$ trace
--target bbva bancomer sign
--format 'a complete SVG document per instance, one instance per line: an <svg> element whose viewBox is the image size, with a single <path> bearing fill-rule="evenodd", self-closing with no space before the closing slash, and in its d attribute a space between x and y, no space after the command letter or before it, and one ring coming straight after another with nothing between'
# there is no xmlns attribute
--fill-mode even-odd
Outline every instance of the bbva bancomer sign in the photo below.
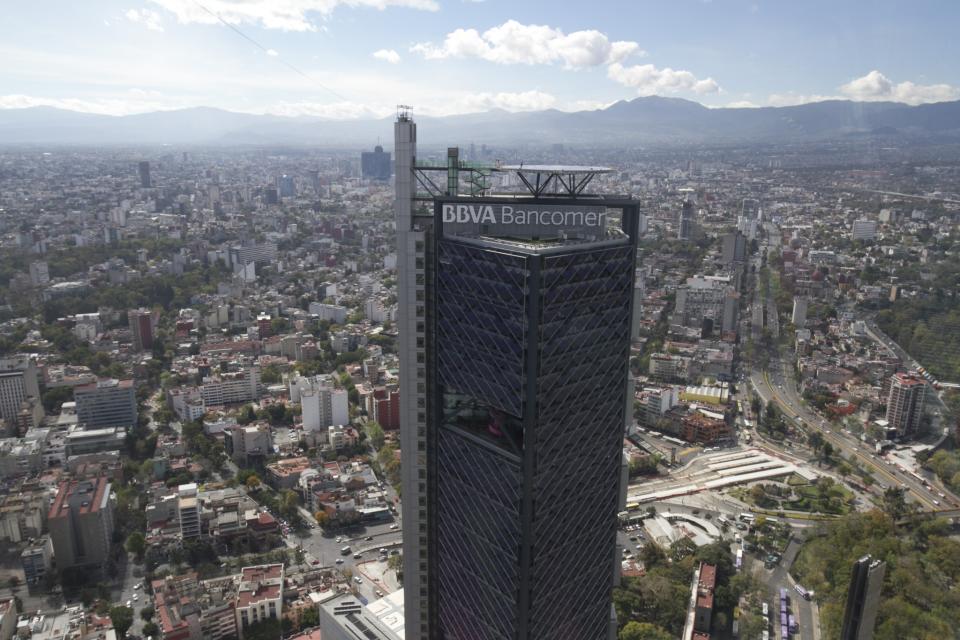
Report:
<svg viewBox="0 0 960 640"><path fill-rule="evenodd" d="M607 218L606 208L602 206L535 204L477 203L443 203L441 213L444 233L463 233L520 237L552 237L564 233L577 236L600 236L606 228Z"/></svg>

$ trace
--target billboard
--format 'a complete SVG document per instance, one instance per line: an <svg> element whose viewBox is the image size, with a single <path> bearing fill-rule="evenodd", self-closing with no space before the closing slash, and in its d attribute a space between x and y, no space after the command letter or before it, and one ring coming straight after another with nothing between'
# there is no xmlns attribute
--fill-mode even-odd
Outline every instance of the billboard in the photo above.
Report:
<svg viewBox="0 0 960 640"><path fill-rule="evenodd" d="M604 235L607 223L607 207L595 205L564 205L545 203L516 203L484 202L479 200L471 203L443 203L440 209L444 235L485 235L499 237L528 238L553 238L563 234L573 237L598 237Z"/></svg>

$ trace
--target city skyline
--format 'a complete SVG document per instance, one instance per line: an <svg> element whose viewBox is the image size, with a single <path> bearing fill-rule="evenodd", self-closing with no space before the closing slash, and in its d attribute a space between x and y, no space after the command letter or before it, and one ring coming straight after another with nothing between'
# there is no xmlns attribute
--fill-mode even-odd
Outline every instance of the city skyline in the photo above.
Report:
<svg viewBox="0 0 960 640"><path fill-rule="evenodd" d="M945 32L958 10L944 3L928 2L906 13L891 2L871 4L868 11L857 5L788 7L759 2L691 2L674 5L548 7L544 3L444 2L433 0L296 1L287 3L173 0L148 0L144 2L102 2L95 6L15 7L6 14L1 51L9 63L1 73L0 108L51 106L95 113L123 114L201 106L249 112L351 119L388 116L397 102L415 104L423 115L443 115L499 109L511 111L595 109L640 95L667 95L695 100L708 106L780 106L828 99L887 100L915 104L960 99L960 77L948 62L956 57L956 46Z"/></svg>

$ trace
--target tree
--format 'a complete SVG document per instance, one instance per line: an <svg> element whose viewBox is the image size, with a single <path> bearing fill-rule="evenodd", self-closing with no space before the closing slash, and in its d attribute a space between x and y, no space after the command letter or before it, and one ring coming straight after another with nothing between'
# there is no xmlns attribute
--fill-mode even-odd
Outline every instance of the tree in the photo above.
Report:
<svg viewBox="0 0 960 640"><path fill-rule="evenodd" d="M904 489L897 487L890 487L883 493L883 509L895 521L899 520L907 513L907 505L904 494Z"/></svg>
<svg viewBox="0 0 960 640"><path fill-rule="evenodd" d="M143 626L143 633L145 637L152 638L156 638L160 636L160 631L158 627L154 622L150 621L151 622L146 622Z"/></svg>
<svg viewBox="0 0 960 640"><path fill-rule="evenodd" d="M285 489L280 494L278 502L278 510L281 515L288 519L292 519L297 515L298 497L296 493L289 489Z"/></svg>
<svg viewBox="0 0 960 640"><path fill-rule="evenodd" d="M831 458L834 450L832 444L829 442L824 442L822 449L822 456L824 461L829 461Z"/></svg>
<svg viewBox="0 0 960 640"><path fill-rule="evenodd" d="M819 431L813 430L808 434L807 439L809 445L813 450L815 454L823 447L825 442L823 436Z"/></svg>
<svg viewBox="0 0 960 640"><path fill-rule="evenodd" d="M376 421L367 421L366 428L367 434L374 449L379 450L384 446L385 440L385 435L382 426Z"/></svg>
<svg viewBox="0 0 960 640"><path fill-rule="evenodd" d="M125 547L127 551L134 554L138 561L141 560L146 549L146 543L144 535L136 530L128 536Z"/></svg>
<svg viewBox="0 0 960 640"><path fill-rule="evenodd" d="M652 568L666 562L666 555L662 547L656 542L650 541L642 548L639 554L641 560L644 566L648 571Z"/></svg>
<svg viewBox="0 0 960 640"><path fill-rule="evenodd" d="M246 481L246 485L249 490L253 491L259 489L261 481L257 474L253 473L247 477Z"/></svg>
<svg viewBox="0 0 960 640"><path fill-rule="evenodd" d="M315 627L319 625L318 609L315 607L310 607L303 610L300 615L299 622L300 629L307 629Z"/></svg>
<svg viewBox="0 0 960 640"><path fill-rule="evenodd" d="M127 631L133 623L133 610L125 606L114 606L109 611L109 615L113 624L115 632L119 638L124 638Z"/></svg>
<svg viewBox="0 0 960 640"><path fill-rule="evenodd" d="M661 627L647 622L630 621L621 629L618 635L618 640L672 640L672 635L667 631Z"/></svg>
<svg viewBox="0 0 960 640"><path fill-rule="evenodd" d="M329 522L329 516L323 511L318 511L313 515L318 524L321 528L325 528Z"/></svg>
<svg viewBox="0 0 960 640"><path fill-rule="evenodd" d="M251 624L243 629L243 636L244 640L275 640L281 636L281 625L280 621L274 618L267 618Z"/></svg>
<svg viewBox="0 0 960 640"><path fill-rule="evenodd" d="M155 610L152 606L148 606L141 609L140 613L140 617L146 622L148 622L152 620L155 614Z"/></svg>

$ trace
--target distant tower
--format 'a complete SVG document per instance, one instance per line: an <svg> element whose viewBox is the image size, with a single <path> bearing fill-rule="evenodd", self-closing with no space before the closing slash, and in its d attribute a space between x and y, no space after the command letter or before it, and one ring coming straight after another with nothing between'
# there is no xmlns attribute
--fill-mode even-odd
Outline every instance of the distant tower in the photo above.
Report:
<svg viewBox="0 0 960 640"><path fill-rule="evenodd" d="M805 327L807 317L808 301L806 297L801 296L797 296L794 298L791 322L798 329Z"/></svg>
<svg viewBox="0 0 960 640"><path fill-rule="evenodd" d="M132 335L133 346L134 350L138 352L152 349L154 340L154 334L158 318L157 315L148 309L141 308L128 311L128 320Z"/></svg>
<svg viewBox="0 0 960 640"><path fill-rule="evenodd" d="M694 218L693 204L688 200L683 203L683 205L679 215L677 227L677 239L688 241L692 239L693 232Z"/></svg>
<svg viewBox="0 0 960 640"><path fill-rule="evenodd" d="M384 152L382 146L377 145L373 152L362 152L361 157L361 167L362 177L370 180L385 181L389 181L392 171L391 156L391 152Z"/></svg>
<svg viewBox="0 0 960 640"><path fill-rule="evenodd" d="M278 194L280 198L291 198L295 196L296 192L294 178L291 176L285 174L280 176L276 180L276 186Z"/></svg>
<svg viewBox="0 0 960 640"><path fill-rule="evenodd" d="M149 188L152 186L149 161L140 161L138 164L138 168L141 186L143 188Z"/></svg>
<svg viewBox="0 0 960 640"><path fill-rule="evenodd" d="M841 640L872 640L880 598L881 589L885 572L885 563L879 560L873 560L869 554L854 563L845 609L841 635Z"/></svg>

